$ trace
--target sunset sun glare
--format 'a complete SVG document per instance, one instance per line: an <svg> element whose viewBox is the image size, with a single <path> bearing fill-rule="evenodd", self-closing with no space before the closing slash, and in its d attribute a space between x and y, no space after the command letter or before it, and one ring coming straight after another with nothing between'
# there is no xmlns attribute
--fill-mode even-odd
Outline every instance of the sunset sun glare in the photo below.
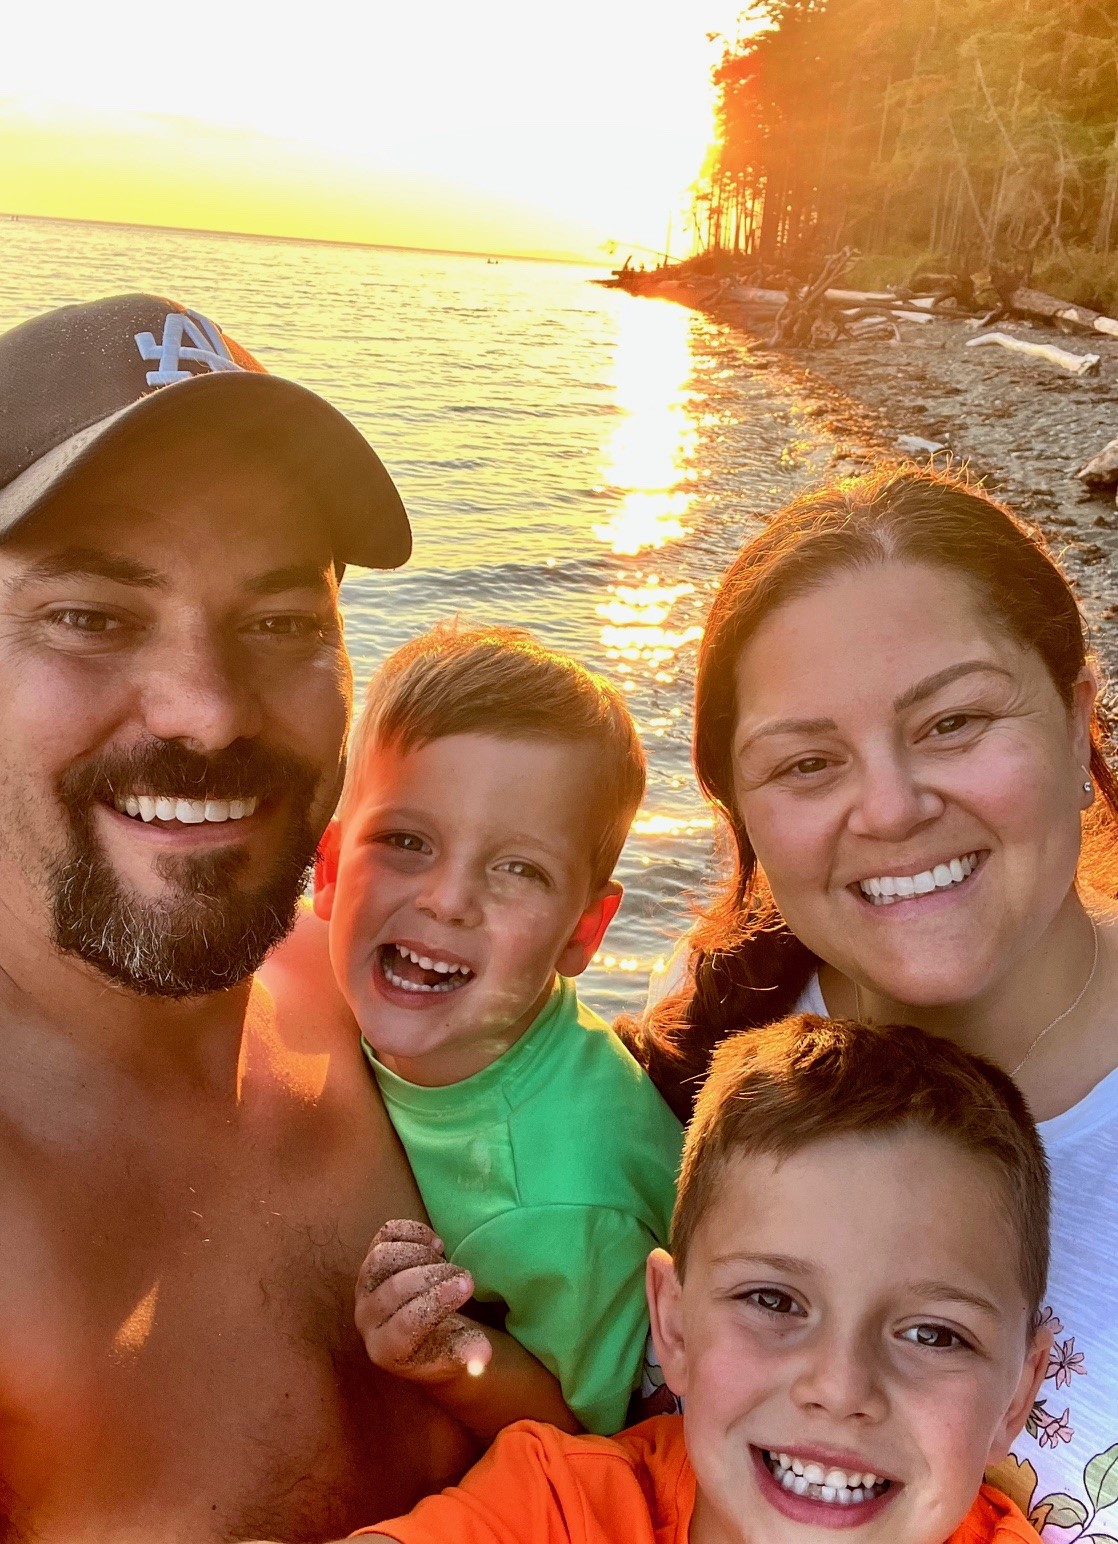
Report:
<svg viewBox="0 0 1118 1544"><path fill-rule="evenodd" d="M10 212L395 244L556 255L601 261L613 241L623 250L660 250L674 214L678 250L687 244L682 211L711 134L711 45L706 33L732 30L737 7L725 0L641 11L639 26L621 0L576 0L562 8L533 8L508 0L487 0L468 8L441 0L419 8L322 0L295 30L262 24L259 9L240 0L197 0L186 34L169 13L132 0L92 8L72 0L50 0L8 16L0 68L0 209Z"/></svg>

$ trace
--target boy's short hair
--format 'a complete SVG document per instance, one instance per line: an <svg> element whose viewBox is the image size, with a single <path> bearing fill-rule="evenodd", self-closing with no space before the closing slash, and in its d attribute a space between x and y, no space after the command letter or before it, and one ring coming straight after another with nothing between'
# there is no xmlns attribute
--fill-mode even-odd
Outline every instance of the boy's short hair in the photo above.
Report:
<svg viewBox="0 0 1118 1544"><path fill-rule="evenodd" d="M1048 1166L1037 1130L1023 1096L1006 1072L948 1040L905 1025L876 1025L799 1013L761 1030L745 1031L723 1042L716 1051L686 1138L671 1231L671 1251L681 1280L697 1227L715 1199L726 1164L735 1155L789 1157L816 1142L847 1135L874 1135L912 1130L931 1132L986 1164L1001 1185L1007 1217L1019 1247L1021 1281L1034 1319L1044 1293L1048 1272L1050 1187Z"/></svg>
<svg viewBox="0 0 1118 1544"><path fill-rule="evenodd" d="M371 680L363 710L351 738L348 774L338 812L343 820L360 787L365 757L375 748L390 748L406 754L433 741L459 734L486 734L504 738L585 743L598 749L601 770L588 794L587 838L592 844L594 885L604 885L613 871L645 789L646 758L633 720L620 691L567 655L547 649L524 629L446 622L407 643L391 654Z"/></svg>

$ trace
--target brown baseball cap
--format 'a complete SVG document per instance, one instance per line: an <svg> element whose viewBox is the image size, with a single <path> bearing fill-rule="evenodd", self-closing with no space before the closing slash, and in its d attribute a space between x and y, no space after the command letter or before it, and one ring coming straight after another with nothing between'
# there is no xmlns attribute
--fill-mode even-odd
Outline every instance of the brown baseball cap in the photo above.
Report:
<svg viewBox="0 0 1118 1544"><path fill-rule="evenodd" d="M309 390L264 370L257 360L206 317L175 302L147 294L129 294L52 310L0 335L0 540L82 470L102 450L138 432L171 434L188 420L219 436L234 430L274 441L286 464L296 465L318 492L333 535L336 561L393 569L408 560L412 535L403 503L387 470L359 430L334 407Z"/></svg>

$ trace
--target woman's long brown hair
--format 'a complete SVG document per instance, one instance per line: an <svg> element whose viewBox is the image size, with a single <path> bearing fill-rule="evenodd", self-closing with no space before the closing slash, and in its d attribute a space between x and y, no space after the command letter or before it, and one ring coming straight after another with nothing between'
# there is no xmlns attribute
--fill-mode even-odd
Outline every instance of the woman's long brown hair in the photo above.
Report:
<svg viewBox="0 0 1118 1544"><path fill-rule="evenodd" d="M721 819L731 859L727 880L695 927L687 986L623 1032L671 1106L686 1120L716 1045L729 1034L773 1021L791 1009L819 963L785 925L773 902L734 801L732 747L737 718L736 673L742 652L764 618L785 602L818 586L837 573L896 560L944 569L960 574L972 587L986 617L1040 657L1069 710L1074 686L1090 655L1086 628L1073 591L1039 535L986 494L952 475L910 468L885 467L867 476L841 481L800 497L777 513L743 549L724 576L709 617L698 657L693 754L699 784ZM1085 825L1084 878L1112 895L1118 887L1118 785L1107 754L1111 744L1101 709L1092 722L1090 768L1098 795Z"/></svg>

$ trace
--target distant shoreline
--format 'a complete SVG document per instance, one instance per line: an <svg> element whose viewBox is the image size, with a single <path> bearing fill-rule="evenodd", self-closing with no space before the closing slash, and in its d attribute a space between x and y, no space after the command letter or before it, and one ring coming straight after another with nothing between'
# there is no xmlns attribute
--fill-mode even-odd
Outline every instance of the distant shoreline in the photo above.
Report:
<svg viewBox="0 0 1118 1544"><path fill-rule="evenodd" d="M459 256L570 266L608 268L608 262L548 255L537 255L478 249L447 249L389 243L374 243L323 237L220 230L201 227L170 226L133 221L98 220L73 216L55 216L6 210L0 212L0 224L7 220L66 225L90 226L172 234L201 235L242 240L291 244L339 247L360 250L393 251L434 255Z"/></svg>

